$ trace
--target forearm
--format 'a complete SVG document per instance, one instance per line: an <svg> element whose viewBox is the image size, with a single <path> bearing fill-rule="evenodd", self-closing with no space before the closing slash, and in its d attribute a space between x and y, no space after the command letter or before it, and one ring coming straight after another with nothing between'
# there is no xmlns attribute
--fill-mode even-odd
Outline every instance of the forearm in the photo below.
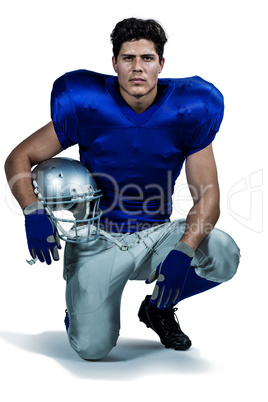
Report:
<svg viewBox="0 0 268 402"><path fill-rule="evenodd" d="M37 201L36 195L34 194L31 177L31 164L30 160L26 154L20 154L15 148L8 157L5 163L5 170L8 182L13 195L17 200L23 210L29 204Z"/></svg>
<svg viewBox="0 0 268 402"><path fill-rule="evenodd" d="M51 158L59 153L63 150L54 129L52 121L27 138L16 147L7 158L5 165L6 174L9 185L14 196L17 200L23 210L29 204L37 201L37 197L34 193L31 178L31 168L45 160Z"/></svg>
<svg viewBox="0 0 268 402"><path fill-rule="evenodd" d="M192 207L187 216L186 221L185 231L180 241L184 242L190 246L195 250L197 249L199 245L210 232L214 227L219 217L220 213L219 202L218 195L208 194L202 198Z"/></svg>

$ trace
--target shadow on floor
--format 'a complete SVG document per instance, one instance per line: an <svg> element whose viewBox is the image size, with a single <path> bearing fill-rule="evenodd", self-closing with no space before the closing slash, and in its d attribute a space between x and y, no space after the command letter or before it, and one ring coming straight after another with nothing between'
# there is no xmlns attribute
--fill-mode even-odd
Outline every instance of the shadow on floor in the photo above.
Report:
<svg viewBox="0 0 268 402"><path fill-rule="evenodd" d="M134 378L143 377L147 375L160 374L166 375L171 374L185 374L189 373L193 374L219 372L221 369L218 363L209 361L201 358L198 349L192 348L184 352L165 349L162 344L157 341L129 338L119 338L117 345L105 359L96 362L84 361L75 353L69 345L66 334L62 331L56 332L46 332L39 334L26 334L10 332L0 332L0 338L12 345L32 353L40 354L51 358L58 362L65 369L74 375L83 378L114 380L127 380Z"/></svg>

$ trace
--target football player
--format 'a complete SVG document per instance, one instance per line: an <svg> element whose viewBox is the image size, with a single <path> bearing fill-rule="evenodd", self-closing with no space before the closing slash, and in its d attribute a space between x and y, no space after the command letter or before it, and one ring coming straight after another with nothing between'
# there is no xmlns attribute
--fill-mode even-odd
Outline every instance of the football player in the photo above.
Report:
<svg viewBox="0 0 268 402"><path fill-rule="evenodd" d="M72 213L82 199L82 214L74 212L75 237L60 235L65 240L64 271L67 310L65 322L70 344L84 360L97 360L106 356L115 345L119 335L121 295L127 280L145 280L147 284L154 282L152 294L145 297L138 312L138 319L156 332L165 347L186 351L191 345L191 340L181 329L175 313L177 302L214 287L232 278L236 272L240 257L239 248L229 235L215 228L219 215L219 188L216 165L211 144L220 127L224 109L223 96L215 86L199 77L168 79L159 79L165 63L163 53L167 37L161 25L156 21L131 18L119 22L112 33L114 76L83 70L69 72L56 80L53 86L51 98L51 122L33 134L16 147L7 158L5 166L11 189L24 212L29 251L32 257L48 264L59 259L58 251L60 247L58 222L53 216L53 205L66 205ZM98 219L93 218L85 202L88 196L88 189L84 188L77 194L71 172L76 162L53 157L75 144L79 145L80 161L88 173L76 171L77 184L81 182L83 174L92 175L100 191ZM185 220L170 220L174 186L184 163L189 187L193 200L193 205ZM57 195L61 200L55 201L54 186L61 188ZM32 181L30 170L36 165L36 170ZM75 221L80 224L78 237ZM54 188L49 197L49 187ZM65 196L66 186L70 192Z"/></svg>

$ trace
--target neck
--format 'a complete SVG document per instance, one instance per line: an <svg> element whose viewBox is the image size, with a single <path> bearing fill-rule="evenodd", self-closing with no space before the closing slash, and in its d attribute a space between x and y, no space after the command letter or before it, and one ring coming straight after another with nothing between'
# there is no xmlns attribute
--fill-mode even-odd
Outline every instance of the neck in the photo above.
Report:
<svg viewBox="0 0 268 402"><path fill-rule="evenodd" d="M142 113L146 110L153 104L155 99L157 95L157 86L154 88L148 93L144 95L139 96L131 95L122 88L120 86L120 93L123 98L130 108L138 114Z"/></svg>

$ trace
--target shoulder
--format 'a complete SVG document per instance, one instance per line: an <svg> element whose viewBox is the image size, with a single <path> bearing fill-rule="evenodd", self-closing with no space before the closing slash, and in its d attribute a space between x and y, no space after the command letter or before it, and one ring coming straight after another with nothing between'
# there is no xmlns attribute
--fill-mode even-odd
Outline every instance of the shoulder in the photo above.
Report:
<svg viewBox="0 0 268 402"><path fill-rule="evenodd" d="M83 94L87 96L91 93L96 91L100 93L105 90L105 85L106 79L110 76L83 69L65 73L61 76L55 80L52 91L56 97L62 95L66 96L66 91L69 96L75 99Z"/></svg>
<svg viewBox="0 0 268 402"><path fill-rule="evenodd" d="M224 101L223 96L219 90L211 83L198 76L193 76L193 77L169 79L165 80L173 84L173 90L169 100L169 105L174 114L188 126L194 127L206 120L211 118L224 109Z"/></svg>
<svg viewBox="0 0 268 402"><path fill-rule="evenodd" d="M193 77L170 79L174 84L174 96L178 96L183 97L189 101L189 102L193 101L194 102L198 101L204 103L208 102L211 98L215 101L219 103L223 103L223 96L221 92L211 83L198 76L193 76Z"/></svg>

